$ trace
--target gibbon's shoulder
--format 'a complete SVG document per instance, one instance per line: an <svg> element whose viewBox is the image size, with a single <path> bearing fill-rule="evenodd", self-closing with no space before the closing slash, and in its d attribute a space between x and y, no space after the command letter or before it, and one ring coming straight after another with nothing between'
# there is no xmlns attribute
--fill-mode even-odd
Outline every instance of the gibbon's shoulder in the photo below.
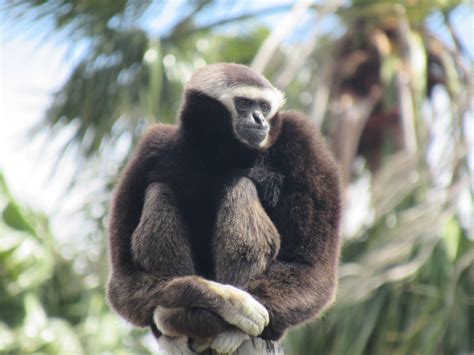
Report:
<svg viewBox="0 0 474 355"><path fill-rule="evenodd" d="M159 156L168 152L172 147L176 141L177 131L177 126L173 125L163 124L155 124L148 128L143 135L137 147L136 151L140 156L151 157Z"/></svg>
<svg viewBox="0 0 474 355"><path fill-rule="evenodd" d="M308 150L316 152L327 151L327 146L325 138L323 137L314 121L300 112L292 111L284 111L280 113L282 123L281 132L278 140L278 144L282 144L287 147L289 146L296 149L295 153L303 153Z"/></svg>
<svg viewBox="0 0 474 355"><path fill-rule="evenodd" d="M295 111L285 111L280 113L282 122L280 135L275 145L278 154L284 156L287 162L285 165L289 165L295 174L301 173L302 174L314 173L315 168L321 169L330 172L336 177L338 169L337 165L329 149L325 138L321 133L315 122L303 114Z"/></svg>

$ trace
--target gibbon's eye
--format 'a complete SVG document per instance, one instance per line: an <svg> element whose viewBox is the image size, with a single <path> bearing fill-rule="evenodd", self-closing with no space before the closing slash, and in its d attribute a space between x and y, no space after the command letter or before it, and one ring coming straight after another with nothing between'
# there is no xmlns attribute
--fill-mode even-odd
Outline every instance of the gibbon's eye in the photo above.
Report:
<svg viewBox="0 0 474 355"><path fill-rule="evenodd" d="M250 107L253 103L252 100L248 99L244 97L238 97L235 99L235 103L238 108L242 109L246 109Z"/></svg>
<svg viewBox="0 0 474 355"><path fill-rule="evenodd" d="M260 103L260 107L263 113L265 113L265 114L269 112L271 107L269 103L265 101L261 101Z"/></svg>

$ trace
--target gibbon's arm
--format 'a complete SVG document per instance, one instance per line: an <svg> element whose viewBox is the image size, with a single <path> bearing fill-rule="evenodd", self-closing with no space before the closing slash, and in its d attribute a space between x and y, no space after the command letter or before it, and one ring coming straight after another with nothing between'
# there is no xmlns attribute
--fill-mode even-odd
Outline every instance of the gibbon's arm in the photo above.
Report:
<svg viewBox="0 0 474 355"><path fill-rule="evenodd" d="M286 128L282 140L289 139L282 145L281 158L290 173L286 175L285 182L277 205L271 217L282 237L280 253L263 274L243 287L266 307L270 314L270 322L260 337L269 340L277 340L283 335L286 329L315 317L326 306L332 301L337 283L337 270L340 249L339 226L341 203L339 177L337 167L324 146L323 139L316 130L309 125L302 130L299 123Z"/></svg>
<svg viewBox="0 0 474 355"><path fill-rule="evenodd" d="M140 326L151 326L155 322L160 331L172 336L185 336L195 338L208 338L237 327L250 334L259 335L268 321L268 314L264 307L246 292L233 287L212 282L196 276L183 222L174 202L172 192L165 183L154 183L147 186L147 176L164 148L163 138L172 127L158 126L148 132L142 141L135 156L128 165L116 191L112 207L109 229L109 243L112 271L108 284L108 299L114 310L131 323Z"/></svg>

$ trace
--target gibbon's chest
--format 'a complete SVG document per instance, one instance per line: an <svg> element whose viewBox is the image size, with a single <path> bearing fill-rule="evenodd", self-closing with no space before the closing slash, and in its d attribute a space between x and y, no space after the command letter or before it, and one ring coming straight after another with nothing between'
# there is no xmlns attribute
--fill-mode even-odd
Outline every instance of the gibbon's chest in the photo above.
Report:
<svg viewBox="0 0 474 355"><path fill-rule="evenodd" d="M176 179L172 186L177 198L180 211L187 226L194 261L198 274L211 279L216 279L216 260L214 250L220 246L216 244L216 228L219 228L217 218L223 205L223 199L229 188L229 182L233 179L238 179L244 177L256 179L252 181L262 193L257 194L269 199L269 201L261 201L262 206L273 205L280 188L275 182L274 176L266 173L266 169L258 168L258 170L247 169L224 176L220 176L208 174L199 174L187 175L185 179ZM228 242L236 245L240 243L239 257L246 259L257 252L255 248L261 248L262 245L251 240L243 241L236 240L237 236L228 236L233 240ZM233 218L238 222L243 216L237 213ZM267 242L274 244L274 240ZM268 246L273 250L274 246ZM248 209L253 207L249 204ZM261 260L257 261L261 264Z"/></svg>
<svg viewBox="0 0 474 355"><path fill-rule="evenodd" d="M218 205L218 198L224 187L223 182L216 177L204 174L187 174L181 179L176 179L173 183L172 187L175 193L177 200L179 209L187 228L189 240L191 245L194 262L197 273L207 278L212 279L214 275L214 264L211 247L212 245L212 239Z"/></svg>
<svg viewBox="0 0 474 355"><path fill-rule="evenodd" d="M203 173L201 174L182 174L181 178L173 179L172 188L177 198L178 205L185 221L188 225L191 232L197 240L203 239L202 233L208 234L212 231L217 213L219 208L222 203L222 199L228 189L231 181L244 177L250 179L255 186L261 205L267 210L271 210L277 205L284 181L284 176L264 166L257 166L247 169L240 169L224 175L210 174Z"/></svg>

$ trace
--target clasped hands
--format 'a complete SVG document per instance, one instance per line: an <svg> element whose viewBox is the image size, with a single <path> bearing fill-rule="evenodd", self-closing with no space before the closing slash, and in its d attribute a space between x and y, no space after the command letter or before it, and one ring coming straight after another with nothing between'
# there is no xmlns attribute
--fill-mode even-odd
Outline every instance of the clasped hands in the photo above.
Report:
<svg viewBox="0 0 474 355"><path fill-rule="evenodd" d="M206 281L208 288L215 296L215 302L210 302L208 309L218 315L229 324L236 328L223 332L210 339L189 339L188 343L191 349L196 352L201 352L209 348L220 354L230 354L236 351L244 341L260 335L269 322L269 314L266 308L252 296L248 293L236 287L230 285L226 285L211 281ZM183 335L177 333L170 329L167 325L171 318L176 316L181 312L186 311L186 307L178 307L170 308L159 306L155 309L153 319L159 331L164 335L171 338L183 339Z"/></svg>

